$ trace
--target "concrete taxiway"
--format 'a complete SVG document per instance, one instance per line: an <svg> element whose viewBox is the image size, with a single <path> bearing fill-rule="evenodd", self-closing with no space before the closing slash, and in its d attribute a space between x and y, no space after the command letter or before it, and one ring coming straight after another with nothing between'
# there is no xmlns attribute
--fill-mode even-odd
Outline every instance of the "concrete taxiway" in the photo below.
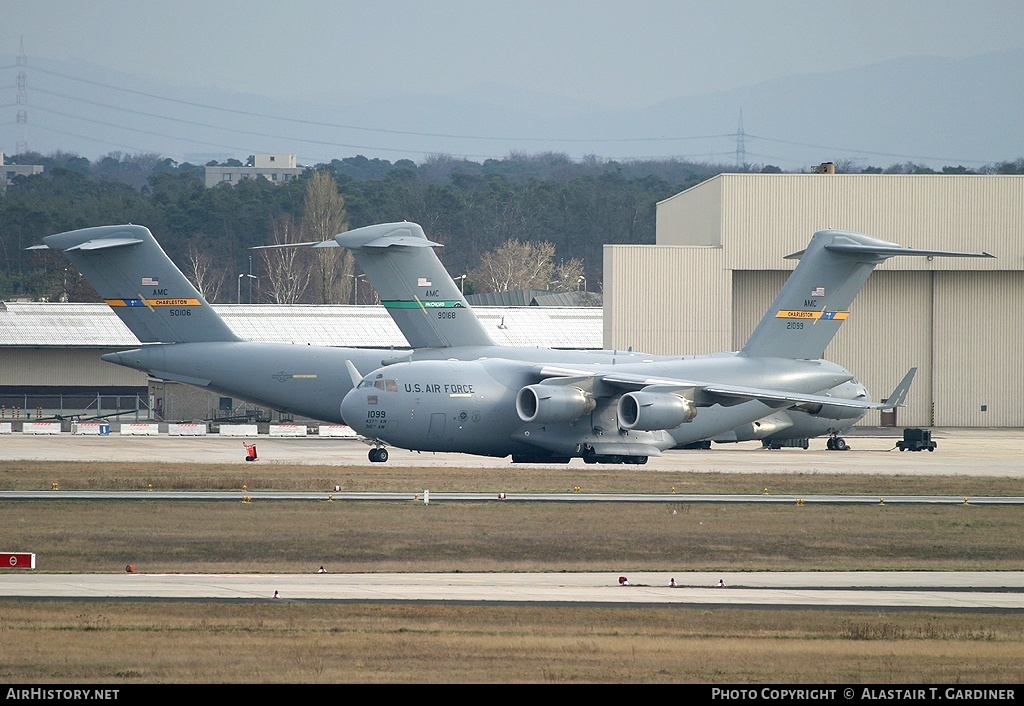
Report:
<svg viewBox="0 0 1024 706"><path fill-rule="evenodd" d="M810 449L763 449L759 442L714 445L710 450L670 450L636 470L738 473L833 473L856 474L1000 476L1024 478L1021 453L1024 448L1024 431L1017 429L941 429L931 431L938 448L933 452L901 452L895 447L903 432L897 429L861 429L846 435L850 451L826 451L824 438L812 440ZM184 463L245 463L245 444L256 443L260 465L299 464L346 466L369 465L366 444L354 439L255 437L244 439L211 435L200 437L124 436L114 433L107 436L6 434L0 437L0 461L14 460ZM422 453L390 448L389 466L512 468L511 460L450 453ZM575 459L570 464L586 468L600 468Z"/></svg>
<svg viewBox="0 0 1024 706"><path fill-rule="evenodd" d="M115 574L97 575L0 574L0 598L119 600L272 600L276 600L492 603L670 604L736 606L1014 611L1024 610L1024 572L818 572L698 573L674 574L645 572L626 576L629 585L621 585L616 575L600 573L328 574L300 575Z"/></svg>
<svg viewBox="0 0 1024 706"><path fill-rule="evenodd" d="M1024 610L1024 572L772 572L708 574L637 573L628 575L630 586L619 585L618 577L599 573L574 573L230 575L102 574L61 575L16 571L0 571L0 599L189 600L272 600L276 600L505 602L601 604L677 604L681 605L1009 611ZM897 475L952 475L1024 478L1024 431L974 429L970 430L934 430L935 452L900 452L896 448L899 430L860 430L847 436L850 451L825 451L823 439L813 440L811 449L765 450L756 442L716 446L710 450L670 451L636 470L732 473L829 473ZM119 463L245 463L245 444L257 443L260 465L295 464L350 466L368 465L366 445L356 440L308 438L151 437L11 434L0 437L0 462L31 460L67 462L92 461ZM399 466L443 466L487 469L511 467L510 460L437 453L415 453L392 448L388 464ZM975 499L906 497L884 502L1020 503L1022 498ZM793 497L718 496L717 502L794 502ZM72 499L71 493L56 491L7 498L14 500ZM464 498L433 494L432 501L480 500L477 493ZM612 498L571 495L570 501L609 502ZM305 493L302 499L334 500L329 494ZM685 501L685 497L657 495L651 501ZM147 493L119 493L117 498L156 497ZM846 497L847 502L878 503L881 499ZM388 500L384 497L346 498L339 492L337 500ZM239 493L225 493L225 499L238 501ZM582 471L595 467L576 460ZM96 494L83 493L74 498L86 500ZM494 499L515 502L515 495ZM638 502L635 496L618 500Z"/></svg>

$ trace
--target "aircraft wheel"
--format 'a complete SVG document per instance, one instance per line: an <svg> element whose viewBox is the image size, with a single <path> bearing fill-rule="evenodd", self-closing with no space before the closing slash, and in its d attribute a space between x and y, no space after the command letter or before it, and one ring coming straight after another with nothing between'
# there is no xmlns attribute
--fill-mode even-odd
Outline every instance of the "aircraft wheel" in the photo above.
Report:
<svg viewBox="0 0 1024 706"><path fill-rule="evenodd" d="M378 463L377 454L377 448L371 448L368 453L368 458L370 462L374 463Z"/></svg>
<svg viewBox="0 0 1024 706"><path fill-rule="evenodd" d="M389 455L387 449L381 448L377 450L377 461L381 463L387 462Z"/></svg>
<svg viewBox="0 0 1024 706"><path fill-rule="evenodd" d="M835 450L835 439L831 438L829 438L826 444L827 450Z"/></svg>
<svg viewBox="0 0 1024 706"><path fill-rule="evenodd" d="M836 438L834 444L835 450L847 450L847 444L843 438Z"/></svg>

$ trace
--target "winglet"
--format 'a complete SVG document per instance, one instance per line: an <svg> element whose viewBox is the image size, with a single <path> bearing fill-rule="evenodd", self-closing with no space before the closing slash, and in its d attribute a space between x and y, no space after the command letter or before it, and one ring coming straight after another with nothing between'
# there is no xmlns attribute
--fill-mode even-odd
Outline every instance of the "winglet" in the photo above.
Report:
<svg viewBox="0 0 1024 706"><path fill-rule="evenodd" d="M917 371L917 367L912 367L892 392L885 400L887 406L882 409L888 411L905 406L905 401L908 394L910 386Z"/></svg>
<svg viewBox="0 0 1024 706"><path fill-rule="evenodd" d="M353 385L353 388L358 387L362 379L362 377L355 366L349 359L345 359L345 363Z"/></svg>

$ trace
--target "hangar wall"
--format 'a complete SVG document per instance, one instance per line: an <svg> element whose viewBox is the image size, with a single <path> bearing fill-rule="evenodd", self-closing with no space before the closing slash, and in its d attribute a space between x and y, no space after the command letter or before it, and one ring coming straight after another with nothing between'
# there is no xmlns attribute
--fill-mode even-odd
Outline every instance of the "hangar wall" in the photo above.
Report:
<svg viewBox="0 0 1024 706"><path fill-rule="evenodd" d="M658 204L657 245L646 250L630 246L605 246L605 346L616 348L628 343L638 350L697 353L740 348L797 262L781 258L804 249L813 232L829 227L856 230L912 247L992 252L996 259L894 257L878 267L851 307L851 315L824 355L854 372L877 399L887 395L909 367L919 367L906 407L896 413L900 426L1006 427L1024 425L1024 398L1016 382L1024 357L1019 341L1024 308L1016 304L1024 298L1024 176L903 175L736 175L718 176ZM729 322L726 338L707 335L708 321L659 327L653 308L673 294L669 283L683 277L694 283L690 306L679 314ZM879 425L878 412L867 414L861 425ZM726 316L713 307L720 301L728 302ZM690 257L674 252L680 248L704 254ZM707 257L708 250L719 250L718 257Z"/></svg>
<svg viewBox="0 0 1024 706"><path fill-rule="evenodd" d="M731 329L730 290L728 279L722 277L722 249L714 247L667 247L630 245L615 247L615 257L609 259L609 249L604 250L604 339L616 341L610 348L643 351L654 354L689 354L728 349Z"/></svg>
<svg viewBox="0 0 1024 706"><path fill-rule="evenodd" d="M79 386L87 383L92 386L129 387L147 387L147 375L139 371L102 361L99 356L119 349L113 348L71 348L15 347L3 347L3 363L0 367L0 386Z"/></svg>

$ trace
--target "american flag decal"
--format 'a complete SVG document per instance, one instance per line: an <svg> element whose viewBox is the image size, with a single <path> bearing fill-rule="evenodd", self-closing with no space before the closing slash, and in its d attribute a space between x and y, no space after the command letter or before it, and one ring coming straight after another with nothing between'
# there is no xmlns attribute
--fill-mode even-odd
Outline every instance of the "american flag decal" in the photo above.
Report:
<svg viewBox="0 0 1024 706"><path fill-rule="evenodd" d="M159 286L159 282L157 278L149 277L143 277L141 281L142 286Z"/></svg>
<svg viewBox="0 0 1024 706"><path fill-rule="evenodd" d="M418 280L417 286L422 287L429 287L433 285L430 280L424 277L420 277Z"/></svg>
<svg viewBox="0 0 1024 706"><path fill-rule="evenodd" d="M820 286L812 290L810 296L818 297L825 296L825 288Z"/></svg>

